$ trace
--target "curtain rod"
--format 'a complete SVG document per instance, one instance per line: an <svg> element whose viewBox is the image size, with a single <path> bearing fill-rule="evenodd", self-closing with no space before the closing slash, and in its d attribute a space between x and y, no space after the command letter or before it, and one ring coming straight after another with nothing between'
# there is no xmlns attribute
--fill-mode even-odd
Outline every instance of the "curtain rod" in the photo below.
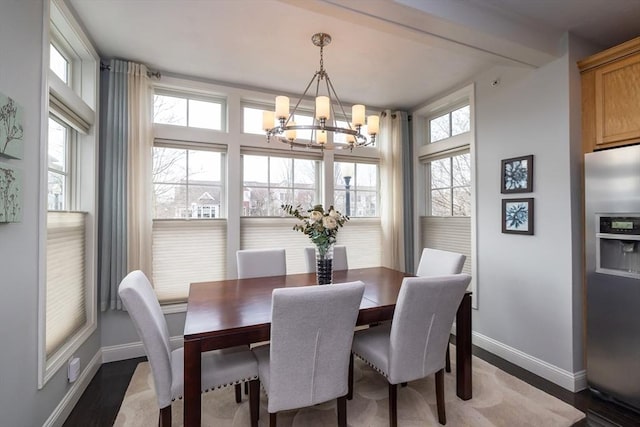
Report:
<svg viewBox="0 0 640 427"><path fill-rule="evenodd" d="M161 73L158 71L153 71L147 70L147 76L149 77L153 77L159 79L161 78ZM101 60L100 65L100 70L111 70L111 66L107 64L104 64Z"/></svg>

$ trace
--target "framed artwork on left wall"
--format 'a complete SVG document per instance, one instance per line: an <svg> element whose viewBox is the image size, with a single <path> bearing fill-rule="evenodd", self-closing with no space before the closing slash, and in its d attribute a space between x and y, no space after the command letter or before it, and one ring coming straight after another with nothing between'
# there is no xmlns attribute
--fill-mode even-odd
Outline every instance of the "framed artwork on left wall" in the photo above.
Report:
<svg viewBox="0 0 640 427"><path fill-rule="evenodd" d="M0 223L16 222L20 222L22 213L22 175L21 170L7 164L0 163Z"/></svg>
<svg viewBox="0 0 640 427"><path fill-rule="evenodd" d="M0 157L4 157L16 159L21 159L23 156L23 109L15 100L0 93Z"/></svg>

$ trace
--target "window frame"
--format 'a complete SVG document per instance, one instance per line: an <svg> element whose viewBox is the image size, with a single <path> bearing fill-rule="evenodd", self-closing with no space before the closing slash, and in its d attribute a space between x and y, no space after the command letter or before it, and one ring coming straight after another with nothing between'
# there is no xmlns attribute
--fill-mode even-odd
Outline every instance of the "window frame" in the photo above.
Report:
<svg viewBox="0 0 640 427"><path fill-rule="evenodd" d="M428 145L435 144L450 140L452 138L469 133L471 130L471 107L469 101L463 101L465 102L460 102L450 105L446 108L440 110L436 113L428 116L425 121L426 127L425 131L426 137L424 144ZM457 111L465 107L469 107L470 123L470 127L468 131L463 132L453 135L453 112ZM447 116L449 125L448 136L444 138L434 141L431 140L432 136L431 131L431 122L444 116Z"/></svg>
<svg viewBox="0 0 640 427"><path fill-rule="evenodd" d="M158 86L153 88L152 95L152 104L153 110L152 125L169 126L181 128L194 129L215 132L228 132L228 111L227 98L223 96L186 91L174 90ZM155 95L185 99L186 101L186 125L181 125L158 122L155 121ZM220 105L220 129L206 128L189 125L189 101L191 100L203 102L207 102Z"/></svg>
<svg viewBox="0 0 640 427"><path fill-rule="evenodd" d="M51 0L45 3L45 18L49 24L48 31L44 31L42 36L43 46L47 46L43 53L42 70L47 79L44 84L45 100L42 105L41 116L47 120L41 120L40 192L38 215L40 228L46 231L39 234L38 332L38 388L42 389L45 385L68 361L71 356L84 344L97 328L97 207L98 155L97 111L99 72L99 57L86 35L63 0ZM72 129L68 136L70 144L68 170L71 177L68 187L69 201L65 209L86 212L84 243L85 252L84 281L85 291L84 306L86 318L84 325L72 333L58 349L50 355L46 355L47 233L48 201L48 136L50 115L54 115ZM69 84L65 84L50 68L49 59L50 47L53 42L58 50L63 46L64 53L72 56L69 65ZM63 101L71 117L64 119L56 113L53 98ZM78 117L88 124L86 129L74 126Z"/></svg>
<svg viewBox="0 0 640 427"><path fill-rule="evenodd" d="M477 187L476 171L477 151L475 140L475 84L472 83L434 101L418 107L411 111L413 119L413 145L414 149L413 160L414 172L414 217L413 226L421 235L423 228L423 220L429 218L443 218L441 217L427 217L425 212L427 208L427 192L430 192L430 186L425 174L425 161L448 155L460 150L468 149L470 154L471 180L471 215L469 219L470 235L470 255L472 280L470 286L472 294L472 307L478 309L477 274L477 255L476 251L477 233L477 205L476 201ZM429 143L428 120L439 115L444 111L453 111L465 105L470 105L470 131L433 143ZM423 248L420 237L414 241L413 261L417 264ZM458 221L468 217L443 217L449 221Z"/></svg>
<svg viewBox="0 0 640 427"><path fill-rule="evenodd" d="M241 205L240 210L241 214L241 218L271 218L282 216L274 212L282 209L269 206L268 211L271 215L244 215L244 210L242 204L244 201L244 190L245 186L244 175L244 158L246 155L253 156L261 156L267 158L267 176L268 182L267 186L257 185L256 188L266 189L269 194L272 189L281 189L290 190L294 196L296 189L308 190L305 188L297 188L295 180L295 160L310 160L315 162L315 170L316 178L314 184L314 189L315 195L313 204L321 204L323 199L322 195L323 181L324 181L322 172L324 168L324 163L322 158L318 156L300 154L298 151L293 155L289 152L274 151L274 152L251 150L242 150L240 156L240 175L241 195L240 199ZM291 182L291 186L284 187L271 185L271 158L278 158L291 159L291 174L292 178Z"/></svg>
<svg viewBox="0 0 640 427"><path fill-rule="evenodd" d="M164 218L152 217L152 221L173 220L187 220L194 219L202 220L227 219L227 193L228 189L227 174L226 147L216 144L208 144L189 141L166 140L155 137L153 147L178 149L188 151L203 151L220 153L221 157L220 162L220 203L219 216L215 218L185 217ZM156 183L152 178L151 182L152 186L152 192L155 191L153 187ZM188 168L185 175L188 180ZM185 185L188 191L189 186L188 182ZM187 169L188 167L188 159L187 161ZM153 164L152 166L152 174L153 172ZM164 181L160 183L166 184Z"/></svg>
<svg viewBox="0 0 640 427"><path fill-rule="evenodd" d="M454 198L453 193L456 188L463 188L468 187L470 191L472 190L471 179L468 186L454 185L453 172L453 158L462 155L467 154L471 157L469 146L453 152L449 152L440 156L429 157L423 160L423 166L425 186L427 190L426 200L427 204L425 208L425 216L436 217L448 217L471 218L472 215L467 216L463 215L454 215ZM433 161L443 160L448 158L450 165L449 176L449 185L445 187L432 188L431 183L431 165ZM433 203L432 192L435 190L448 190L450 195L449 211L449 215L433 215ZM471 205L469 209L471 215Z"/></svg>
<svg viewBox="0 0 640 427"><path fill-rule="evenodd" d="M60 119L57 115L50 111L48 118L54 121L61 126L65 128L66 132L66 137L64 142L65 146L65 170L58 170L47 167L48 173L54 173L64 177L64 187L63 191L64 197L62 209L47 209L49 210L64 211L73 209L72 204L72 196L73 192L72 185L74 181L73 176L71 172L74 168L73 159L74 147L76 138L74 129L69 125Z"/></svg>
<svg viewBox="0 0 640 427"><path fill-rule="evenodd" d="M368 216L349 215L350 218L380 218L380 171L380 163L379 159L368 159L352 157L348 158L349 157L336 156L333 161L334 171L337 163L350 163L354 165L354 179L357 172L357 164L361 164L374 165L376 168L376 179L375 190L358 190L357 187L350 188L350 192L352 192L356 200L356 211L357 209L357 196L358 192L374 192L376 195L376 215ZM342 192L346 193L346 190L336 190L335 178L334 178L333 187L333 204L336 204L336 193ZM335 177L335 171L334 173L333 177Z"/></svg>

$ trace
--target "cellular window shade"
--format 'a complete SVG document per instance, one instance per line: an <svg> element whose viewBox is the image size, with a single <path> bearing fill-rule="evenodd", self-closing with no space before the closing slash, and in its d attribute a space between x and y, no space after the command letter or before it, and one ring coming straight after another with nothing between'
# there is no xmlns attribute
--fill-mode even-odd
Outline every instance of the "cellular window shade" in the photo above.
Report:
<svg viewBox="0 0 640 427"><path fill-rule="evenodd" d="M420 218L421 230L421 239L422 247L444 250L460 253L466 255L466 260L463 269L463 273L471 274L471 219L468 217L438 217L426 216Z"/></svg>
<svg viewBox="0 0 640 427"><path fill-rule="evenodd" d="M241 219L241 249L250 249L285 248L287 258L287 274L306 273L306 266L304 256L304 247L314 247L309 237L298 231L292 230L293 225L299 222L291 218L254 218L246 217ZM346 246L349 268L361 268L381 266L381 227L379 218L355 218L346 223L339 231L336 244Z"/></svg>
<svg viewBox="0 0 640 427"><path fill-rule="evenodd" d="M304 247L314 247L309 237L298 231L293 230L293 225L297 224L298 220L291 218L267 218L245 217L241 219L240 242L241 249L275 249L284 248L286 251L286 265L288 274L306 273L306 267L304 255Z"/></svg>
<svg viewBox="0 0 640 427"><path fill-rule="evenodd" d="M381 265L381 254L382 234L380 218L352 218L340 230L337 237L337 244L346 246L347 250L347 255L349 268L358 268L377 267Z"/></svg>
<svg viewBox="0 0 640 427"><path fill-rule="evenodd" d="M226 279L227 247L227 225L226 220L193 220L157 220L153 221L152 243L153 265L153 285L159 300L163 303L182 302L187 300L190 283Z"/></svg>
<svg viewBox="0 0 640 427"><path fill-rule="evenodd" d="M64 345L69 338L86 323L87 318L86 305L86 289L85 282L86 278L85 253L85 223L86 213L76 212L56 212L50 211L47 216L47 260L46 293L46 352L47 358Z"/></svg>

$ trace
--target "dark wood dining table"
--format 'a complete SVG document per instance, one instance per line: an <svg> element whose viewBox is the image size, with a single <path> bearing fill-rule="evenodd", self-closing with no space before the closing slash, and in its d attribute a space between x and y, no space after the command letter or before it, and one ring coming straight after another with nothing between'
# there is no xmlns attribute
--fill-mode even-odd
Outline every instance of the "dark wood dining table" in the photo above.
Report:
<svg viewBox="0 0 640 427"><path fill-rule="evenodd" d="M267 341L270 337L271 305L272 291L276 288L316 285L315 273L280 276L192 283L190 287L184 333L184 425L188 427L201 426L201 352ZM360 280L365 283L365 290L356 325L366 325L392 319L398 294L404 277L411 277L411 274L382 267L334 271L333 284ZM467 291L458 309L456 320L456 393L463 401L472 398L471 368L471 293Z"/></svg>

